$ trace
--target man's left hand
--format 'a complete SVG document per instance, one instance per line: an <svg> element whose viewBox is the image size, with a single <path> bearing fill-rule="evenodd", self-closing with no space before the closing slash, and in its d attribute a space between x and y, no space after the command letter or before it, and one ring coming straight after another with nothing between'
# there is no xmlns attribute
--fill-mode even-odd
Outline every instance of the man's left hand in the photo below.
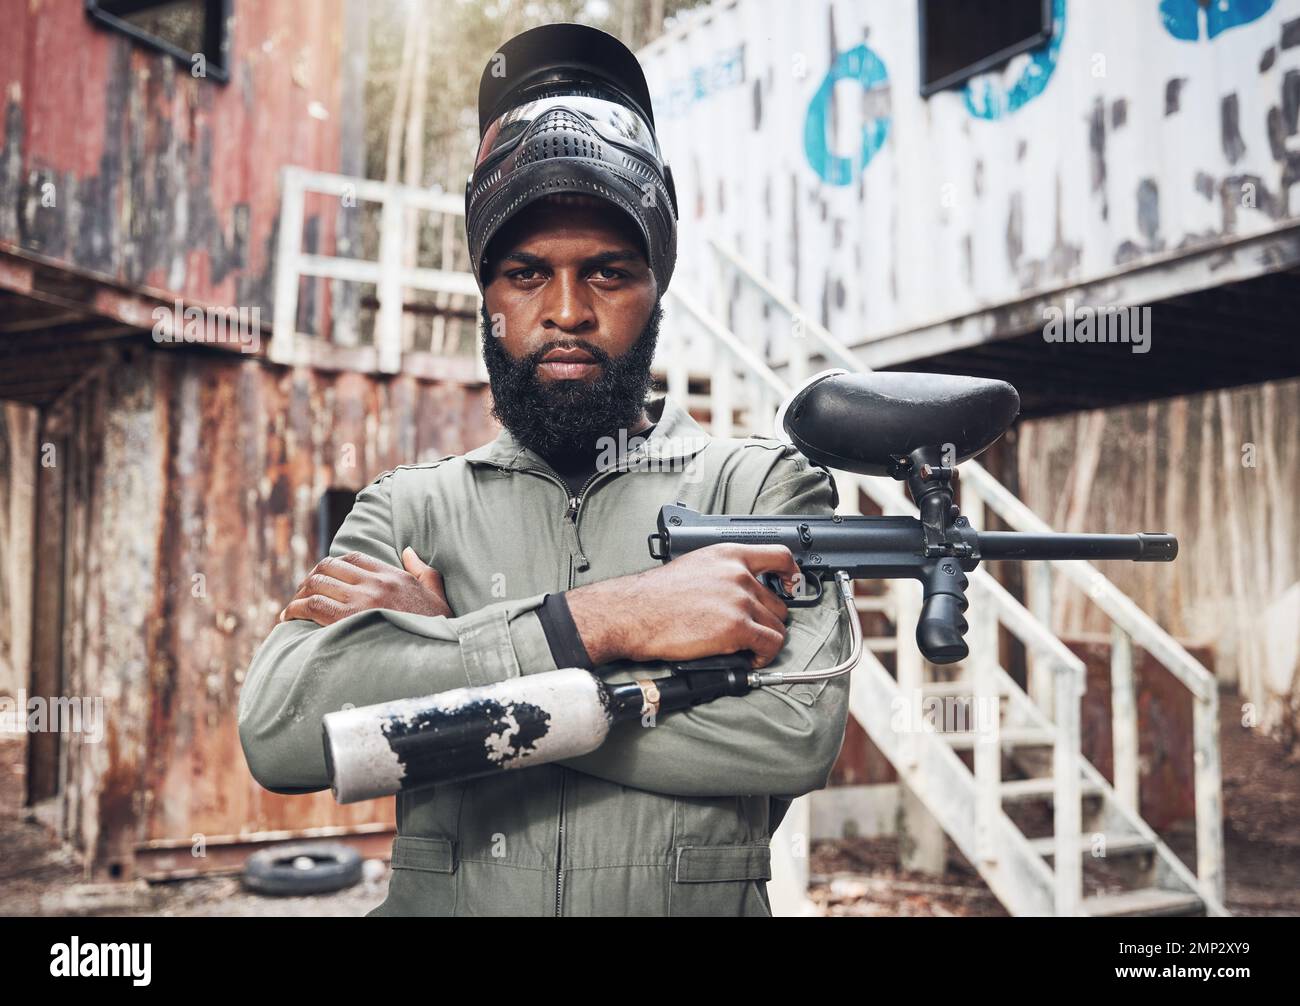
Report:
<svg viewBox="0 0 1300 1006"><path fill-rule="evenodd" d="M380 608L433 616L453 614L447 602L441 574L418 558L409 546L402 551L403 571L358 551L339 557L327 557L317 564L303 581L294 597L280 614L279 621L305 619L326 626L361 611Z"/></svg>

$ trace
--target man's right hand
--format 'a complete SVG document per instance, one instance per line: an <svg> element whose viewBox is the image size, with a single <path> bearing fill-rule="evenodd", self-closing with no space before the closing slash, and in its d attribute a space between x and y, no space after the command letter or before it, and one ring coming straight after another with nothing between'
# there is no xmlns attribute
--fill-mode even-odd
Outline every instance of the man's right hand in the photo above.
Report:
<svg viewBox="0 0 1300 1006"><path fill-rule="evenodd" d="M801 573L788 548L780 545L748 545L721 543L681 555L665 565L637 574L611 579L566 591L566 601L590 658L597 665L620 659L680 661L751 650L754 655L754 668L762 668L774 660L786 642L787 605L757 577L764 572L780 573L787 592L792 593Z"/></svg>

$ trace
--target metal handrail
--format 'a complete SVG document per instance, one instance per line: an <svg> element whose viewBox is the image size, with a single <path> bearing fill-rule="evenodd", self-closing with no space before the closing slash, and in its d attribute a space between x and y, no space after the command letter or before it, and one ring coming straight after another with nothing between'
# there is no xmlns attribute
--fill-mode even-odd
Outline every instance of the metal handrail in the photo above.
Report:
<svg viewBox="0 0 1300 1006"><path fill-rule="evenodd" d="M1055 904L1058 915L1076 915L1082 892L1082 875L1076 846L1079 830L1080 703L1086 674L1083 663L986 572L974 570L970 583L978 598L985 594L995 603L995 620L1001 622L1003 612L1016 612L1018 616L1006 623L1011 631L1031 645L1052 655L1052 666L1061 679L1054 690L1057 700L1058 737L1054 749L1055 770L1054 775L1056 830ZM691 295L678 289L671 294L703 330L713 336L721 348L782 398L792 388ZM917 515L917 509L892 480L871 478L836 470L836 482L852 492L842 499L856 499L856 491L862 491L887 513ZM1000 776L984 767L998 756L996 744L986 751L976 751L978 789L977 816L982 834L992 834L992 815L1003 813L1000 804ZM900 618L897 623L900 640L908 631Z"/></svg>
<svg viewBox="0 0 1300 1006"><path fill-rule="evenodd" d="M1077 561L1052 563L1067 579L1079 586L1114 624L1117 642L1136 641L1188 688L1194 698L1196 820L1198 857L1198 883L1221 902L1223 894L1221 788L1217 731L1217 685L1211 673L1089 562ZM1078 733L1079 699L1083 691L1082 663L1073 655L1063 661L1064 645L1042 624L1043 632L1055 642L1047 645L1035 633L1038 652L1056 651L1047 663L1057 681L1052 689L1058 726L1066 733L1054 757L1071 761L1070 770L1054 772L1057 812L1064 807L1077 807L1078 748L1068 735ZM733 248L711 238L708 243L723 264L730 267L793 320L816 343L823 356L838 365L859 371L868 369L825 328L808 317L797 304L766 279ZM735 361L769 388L783 395L789 386L760 356L744 344L694 298L678 289L674 295L698 325ZM966 487L1016 531L1047 531L1051 528L977 463L963 464ZM887 512L909 512L912 506L897 488L875 485L878 480L858 479L854 483ZM1132 688L1131 647L1118 647L1113 664L1116 692ZM971 581L999 602L997 621L1017 632L1006 616L1008 595L999 598L996 582L982 570ZM1077 907L1078 890L1073 878L1058 876L1058 908ZM1077 828L1057 828L1057 865L1076 862L1073 855L1061 855L1068 835L1077 834ZM1118 720L1134 718L1135 703L1116 694L1117 735L1123 725ZM1023 633L1025 625L1041 624L1040 617L1016 603L1024 618L1014 620ZM800 346L790 359L791 370L805 370L807 347ZM1125 751L1123 771L1136 776L1136 751ZM1136 802L1136 784L1119 787ZM1074 786L1075 798L1060 790L1062 786ZM1117 783L1122 768L1117 762Z"/></svg>

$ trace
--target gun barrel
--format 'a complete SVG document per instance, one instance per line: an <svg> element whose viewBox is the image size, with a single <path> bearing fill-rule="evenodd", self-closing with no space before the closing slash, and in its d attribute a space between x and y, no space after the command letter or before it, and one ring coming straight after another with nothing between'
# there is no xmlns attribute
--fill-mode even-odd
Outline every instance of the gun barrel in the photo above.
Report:
<svg viewBox="0 0 1300 1006"><path fill-rule="evenodd" d="M978 536L980 555L983 560L1123 560L1165 562L1173 561L1178 552L1178 542L1174 535L1163 533L1099 534L1026 533L1018 532L980 532Z"/></svg>

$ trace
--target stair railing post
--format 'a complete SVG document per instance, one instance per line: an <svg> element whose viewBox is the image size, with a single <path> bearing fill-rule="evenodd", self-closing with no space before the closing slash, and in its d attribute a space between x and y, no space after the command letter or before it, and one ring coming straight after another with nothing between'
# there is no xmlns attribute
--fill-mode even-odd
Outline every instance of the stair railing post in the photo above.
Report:
<svg viewBox="0 0 1300 1006"><path fill-rule="evenodd" d="M282 170L281 210L278 235L272 338L267 348L268 358L277 363L291 363L295 357L296 329L302 233L305 195L301 169L290 166Z"/></svg>
<svg viewBox="0 0 1300 1006"><path fill-rule="evenodd" d="M1001 711L996 670L999 665L997 615L994 605L976 602L966 613L971 626L967 636L970 652L965 669L970 678L974 708L971 724L976 737L973 752L976 798L976 853L986 865L993 866L999 858L996 842L997 818L1001 811ZM984 507L982 499L975 493L963 492L961 499L963 512L976 528L984 527Z"/></svg>
<svg viewBox="0 0 1300 1006"><path fill-rule="evenodd" d="M1219 700L1216 686L1205 695L1196 697L1193 703L1194 729L1194 789L1196 824L1197 879L1207 887L1222 905L1225 894L1223 839L1223 820L1221 798L1221 769L1219 743Z"/></svg>
<svg viewBox="0 0 1300 1006"><path fill-rule="evenodd" d="M888 589L894 594L896 676L900 697L906 708L897 711L905 728L900 739L899 747L908 766L915 767L918 762L917 746L915 735L920 728L923 712L922 703L923 659L914 637L915 627L920 616L922 601L920 585L912 580L888 580ZM882 514L892 516L906 514L905 510L882 506Z"/></svg>
<svg viewBox="0 0 1300 1006"><path fill-rule="evenodd" d="M379 248L380 277L376 291L379 302L375 336L377 368L381 373L396 373L401 370L402 348L402 272L403 232L405 221L404 207L396 186L388 186L382 206Z"/></svg>
<svg viewBox="0 0 1300 1006"><path fill-rule="evenodd" d="M1053 599L1053 571L1050 563L1027 563L1027 606L1033 616L1049 630L1053 631L1052 621ZM1038 707L1050 716L1054 708L1053 687L1055 680L1054 665L1048 656L1030 652L1029 657L1028 690L1030 697Z"/></svg>
<svg viewBox="0 0 1300 1006"><path fill-rule="evenodd" d="M734 436L733 421L735 371L730 352L721 343L713 342L713 365L710 382L710 432L713 437L728 438ZM755 432L767 435L767 431L757 429Z"/></svg>
<svg viewBox="0 0 1300 1006"><path fill-rule="evenodd" d="M1111 653L1111 689L1114 784L1117 800L1136 814L1139 809L1139 775L1137 710L1132 639L1120 626L1112 624Z"/></svg>
<svg viewBox="0 0 1300 1006"><path fill-rule="evenodd" d="M1056 911L1058 916L1075 916L1079 914L1082 895L1082 851L1080 847L1082 824L1080 746L1080 712L1086 672L1080 663L1073 666L1057 663L1058 672L1055 687L1057 737L1053 751L1055 852L1054 857Z"/></svg>
<svg viewBox="0 0 1300 1006"><path fill-rule="evenodd" d="M802 383L808 377L808 341L806 329L806 322L802 315L797 315L789 319L789 348L787 378L792 388Z"/></svg>

